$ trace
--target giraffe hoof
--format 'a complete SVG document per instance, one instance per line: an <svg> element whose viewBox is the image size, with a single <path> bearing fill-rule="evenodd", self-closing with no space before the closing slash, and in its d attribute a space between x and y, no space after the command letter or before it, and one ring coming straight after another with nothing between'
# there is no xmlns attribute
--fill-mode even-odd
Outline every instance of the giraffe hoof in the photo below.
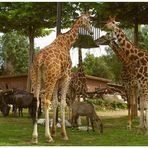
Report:
<svg viewBox="0 0 148 148"><path fill-rule="evenodd" d="M37 144L38 142L38 137L37 136L33 136L31 142L33 144Z"/></svg>
<svg viewBox="0 0 148 148"><path fill-rule="evenodd" d="M67 138L69 137L65 136L61 138L66 141L69 139Z"/></svg>
<svg viewBox="0 0 148 148"><path fill-rule="evenodd" d="M127 129L130 130L132 129L130 125L127 125Z"/></svg>
<svg viewBox="0 0 148 148"><path fill-rule="evenodd" d="M55 137L56 137L56 134L55 133L50 136Z"/></svg>
<svg viewBox="0 0 148 148"><path fill-rule="evenodd" d="M52 138L53 137L46 137L46 141L47 143L51 143L54 142Z"/></svg>
<svg viewBox="0 0 148 148"><path fill-rule="evenodd" d="M55 131L51 131L51 135L52 137L56 137L56 132Z"/></svg>

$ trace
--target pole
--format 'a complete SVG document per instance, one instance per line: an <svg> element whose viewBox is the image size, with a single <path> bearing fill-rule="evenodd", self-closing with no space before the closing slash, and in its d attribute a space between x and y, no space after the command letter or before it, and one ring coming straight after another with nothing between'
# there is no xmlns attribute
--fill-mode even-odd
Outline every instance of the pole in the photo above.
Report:
<svg viewBox="0 0 148 148"><path fill-rule="evenodd" d="M61 32L61 17L62 7L62 3L61 2L57 2L57 15L56 24L57 22L56 27L57 25L56 29L57 33L56 31L56 36L58 36ZM59 109L57 106L56 115L56 124L58 121L58 115Z"/></svg>
<svg viewBox="0 0 148 148"><path fill-rule="evenodd" d="M61 17L62 7L62 3L61 2L57 2L57 22L56 20L57 24L56 27L57 25L57 32L56 36L60 35L58 34L61 33Z"/></svg>

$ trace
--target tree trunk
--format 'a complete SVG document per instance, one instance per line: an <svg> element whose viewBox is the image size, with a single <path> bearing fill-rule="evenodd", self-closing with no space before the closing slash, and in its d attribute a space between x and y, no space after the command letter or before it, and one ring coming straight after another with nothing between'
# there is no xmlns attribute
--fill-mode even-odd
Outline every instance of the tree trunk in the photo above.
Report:
<svg viewBox="0 0 148 148"><path fill-rule="evenodd" d="M82 65L82 50L80 46L79 45L78 52L78 59L79 59L78 63L78 67L81 67Z"/></svg>
<svg viewBox="0 0 148 148"><path fill-rule="evenodd" d="M61 33L61 17L62 7L62 3L61 2L57 2L57 21L56 19L57 25L56 23L57 28L57 32L56 36L60 35L58 34Z"/></svg>
<svg viewBox="0 0 148 148"><path fill-rule="evenodd" d="M134 28L134 43L138 48L138 22L137 17L135 17Z"/></svg>
<svg viewBox="0 0 148 148"><path fill-rule="evenodd" d="M57 30L56 36L58 36L61 32L61 17L62 7L62 3L61 2L57 2L57 18L56 23L57 21L56 27L57 25L56 32ZM58 119L59 107L57 107L56 114L56 123L58 123Z"/></svg>
<svg viewBox="0 0 148 148"><path fill-rule="evenodd" d="M138 21L137 18L138 20L137 16L137 14L134 21L134 43L138 48ZM132 114L134 116L138 116L137 102L137 97L136 99L136 103L137 104L133 105Z"/></svg>
<svg viewBox="0 0 148 148"><path fill-rule="evenodd" d="M34 55L34 31L33 27L30 27L29 32L29 41L30 45L29 50L29 56L28 67L28 71L27 86L27 91L30 92L31 92L31 77L30 73L31 67L33 61Z"/></svg>

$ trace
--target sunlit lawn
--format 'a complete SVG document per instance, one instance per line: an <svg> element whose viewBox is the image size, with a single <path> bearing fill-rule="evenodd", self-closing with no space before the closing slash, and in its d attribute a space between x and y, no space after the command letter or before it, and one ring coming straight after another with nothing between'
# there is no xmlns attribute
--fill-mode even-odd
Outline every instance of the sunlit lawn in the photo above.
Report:
<svg viewBox="0 0 148 148"><path fill-rule="evenodd" d="M49 144L45 142L44 133L44 127L41 125L37 126L39 127L39 141L38 145L45 146L50 145L61 146L59 145L67 146L65 145L72 146L102 146L126 146L130 145L143 146L147 146L148 144L148 137L143 134L138 134L136 128L134 128L130 131L126 129L127 121L127 116L122 116L124 117L116 118L103 118L103 122L105 127L104 129L104 133L102 134L99 133L99 130L96 130L96 132L79 131L75 129L73 131L71 128L67 128L67 132L69 137L69 141L63 141L60 136L60 129L57 130L57 136L58 137L54 138L54 142ZM11 115L8 117L3 117L0 112L0 145L3 146L31 146L32 144L30 143L32 132L32 122L30 118L29 119L27 114L25 114L25 117L14 117ZM134 119L134 126L138 125L137 119Z"/></svg>

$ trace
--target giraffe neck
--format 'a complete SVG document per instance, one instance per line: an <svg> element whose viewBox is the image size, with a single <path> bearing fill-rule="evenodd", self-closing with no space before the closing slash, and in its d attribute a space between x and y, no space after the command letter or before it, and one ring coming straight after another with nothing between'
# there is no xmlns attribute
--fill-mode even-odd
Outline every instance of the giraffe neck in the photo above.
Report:
<svg viewBox="0 0 148 148"><path fill-rule="evenodd" d="M78 67L78 72L83 73L84 73L83 65L82 60L82 49L80 48L78 49L79 53L78 56L79 60Z"/></svg>
<svg viewBox="0 0 148 148"><path fill-rule="evenodd" d="M68 32L59 34L58 36L53 43L53 44L57 44L57 46L61 48L69 51L73 45L78 35L78 31L80 27L82 24L82 22L81 17L77 19L72 27Z"/></svg>
<svg viewBox="0 0 148 148"><path fill-rule="evenodd" d="M118 28L115 28L115 33L119 43L122 48L123 51L127 57L127 58L131 58L129 57L132 56L135 54L136 55L138 51L138 50L127 38L122 29Z"/></svg>
<svg viewBox="0 0 148 148"><path fill-rule="evenodd" d="M109 45L113 50L116 55L123 64L128 64L128 60L129 61L127 57L125 55L122 49L122 47L121 49L115 41L111 41L110 43L109 41Z"/></svg>
<svg viewBox="0 0 148 148"><path fill-rule="evenodd" d="M67 39L69 43L69 45L71 48L74 43L78 35L78 31L82 23L81 22L81 18L79 18L79 20L78 18L72 27L67 33Z"/></svg>

